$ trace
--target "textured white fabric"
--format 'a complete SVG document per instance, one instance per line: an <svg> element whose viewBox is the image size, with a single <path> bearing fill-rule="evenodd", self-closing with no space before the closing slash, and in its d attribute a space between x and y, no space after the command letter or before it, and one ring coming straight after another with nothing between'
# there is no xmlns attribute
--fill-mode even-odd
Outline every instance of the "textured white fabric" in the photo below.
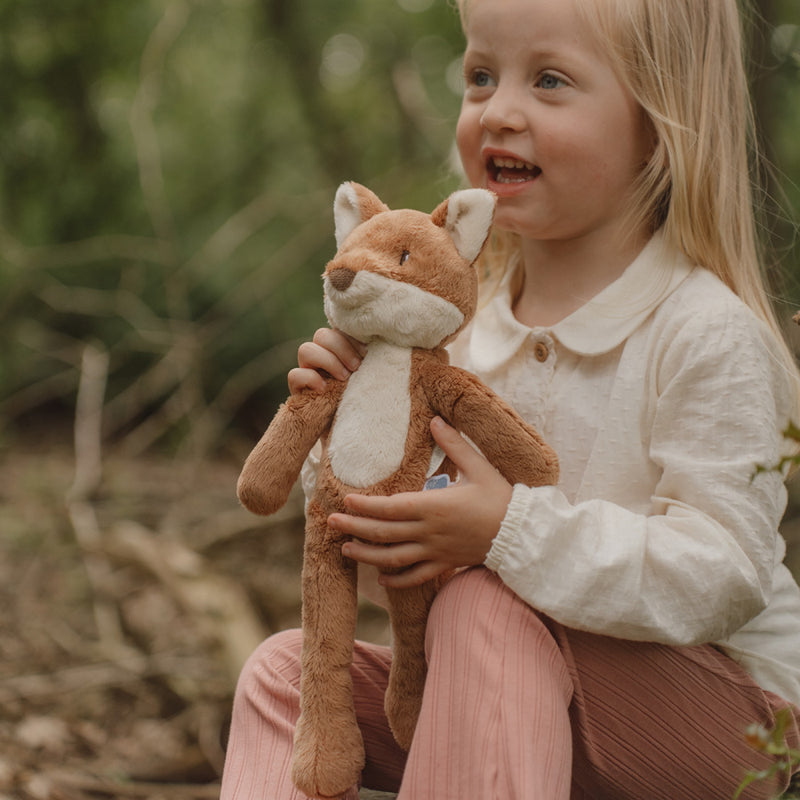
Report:
<svg viewBox="0 0 800 800"><path fill-rule="evenodd" d="M689 266L681 256L669 253L657 235L620 278L566 319L550 328L527 328L513 317L506 283L450 348L453 362L477 373L538 429L559 455L562 473L558 487L516 487L505 518L485 562L519 597L565 626L623 638L681 645L713 642L741 664L761 686L800 704L800 591L783 563L785 544L777 530L787 499L780 475L755 472L757 465L776 464L783 448L782 432L792 412L792 385L777 358L771 333L732 292L706 270Z"/></svg>

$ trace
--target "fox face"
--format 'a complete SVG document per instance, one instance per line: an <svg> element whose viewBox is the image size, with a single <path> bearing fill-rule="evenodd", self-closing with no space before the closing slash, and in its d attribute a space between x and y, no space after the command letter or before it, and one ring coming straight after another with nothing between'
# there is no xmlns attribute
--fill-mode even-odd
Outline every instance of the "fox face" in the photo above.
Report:
<svg viewBox="0 0 800 800"><path fill-rule="evenodd" d="M337 191L334 207L338 252L326 267L323 277L326 315L332 326L366 343L378 339L400 346L430 349L446 344L462 329L473 315L477 298L477 276L473 265L487 239L494 213L495 198L489 191L477 189L455 192L430 214L411 210L390 210L369 189L354 183L345 183Z"/></svg>

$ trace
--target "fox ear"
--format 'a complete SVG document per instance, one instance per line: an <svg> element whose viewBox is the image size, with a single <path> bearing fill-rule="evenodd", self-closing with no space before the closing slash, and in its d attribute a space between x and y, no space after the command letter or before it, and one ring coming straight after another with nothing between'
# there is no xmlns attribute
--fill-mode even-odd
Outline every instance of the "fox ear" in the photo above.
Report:
<svg viewBox="0 0 800 800"><path fill-rule="evenodd" d="M496 199L495 194L483 189L468 189L455 192L435 209L431 216L434 224L445 229L451 236L460 255L470 263L474 262L480 253L489 235L495 211Z"/></svg>
<svg viewBox="0 0 800 800"><path fill-rule="evenodd" d="M337 248L340 248L345 240L356 227L376 214L390 210L371 190L355 182L345 182L339 186L335 196L334 206L335 235Z"/></svg>

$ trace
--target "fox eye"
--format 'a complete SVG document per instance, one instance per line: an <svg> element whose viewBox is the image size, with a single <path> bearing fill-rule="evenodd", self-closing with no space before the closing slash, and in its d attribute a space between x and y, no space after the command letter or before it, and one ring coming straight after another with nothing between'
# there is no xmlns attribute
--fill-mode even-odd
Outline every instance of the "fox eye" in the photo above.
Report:
<svg viewBox="0 0 800 800"><path fill-rule="evenodd" d="M400 259L400 265L404 265L410 256L410 251L406 250L403 250Z"/></svg>

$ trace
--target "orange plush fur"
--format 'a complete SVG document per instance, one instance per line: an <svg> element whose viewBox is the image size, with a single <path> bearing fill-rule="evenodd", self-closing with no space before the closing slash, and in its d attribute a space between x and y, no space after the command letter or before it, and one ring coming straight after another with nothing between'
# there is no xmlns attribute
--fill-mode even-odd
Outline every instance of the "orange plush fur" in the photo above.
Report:
<svg viewBox="0 0 800 800"><path fill-rule="evenodd" d="M330 324L369 345L361 367L345 382L329 379L323 391L305 391L287 400L245 463L237 488L242 503L254 513L271 514L284 504L313 445L321 439L322 455L315 489L308 503L302 588L303 626L301 713L295 733L293 780L300 790L312 797L339 797L357 782L364 760L364 747L354 712L350 671L357 609L356 564L342 555L343 536L326 525L330 513L344 511L343 498L350 492L384 495L420 490L432 469L454 475L453 465L436 448L428 426L436 414L467 436L509 482L541 485L556 482L558 469L555 455L532 428L472 374L449 365L445 346L473 317L477 296L477 278L474 264L488 236L494 212L495 197L482 189L455 192L429 215L415 210L389 210L371 191L353 182L340 186L334 204L338 252L324 270L325 309ZM428 611L440 581L388 593L394 646L385 710L396 739L403 748L409 747L419 711L426 672L424 637Z"/></svg>

